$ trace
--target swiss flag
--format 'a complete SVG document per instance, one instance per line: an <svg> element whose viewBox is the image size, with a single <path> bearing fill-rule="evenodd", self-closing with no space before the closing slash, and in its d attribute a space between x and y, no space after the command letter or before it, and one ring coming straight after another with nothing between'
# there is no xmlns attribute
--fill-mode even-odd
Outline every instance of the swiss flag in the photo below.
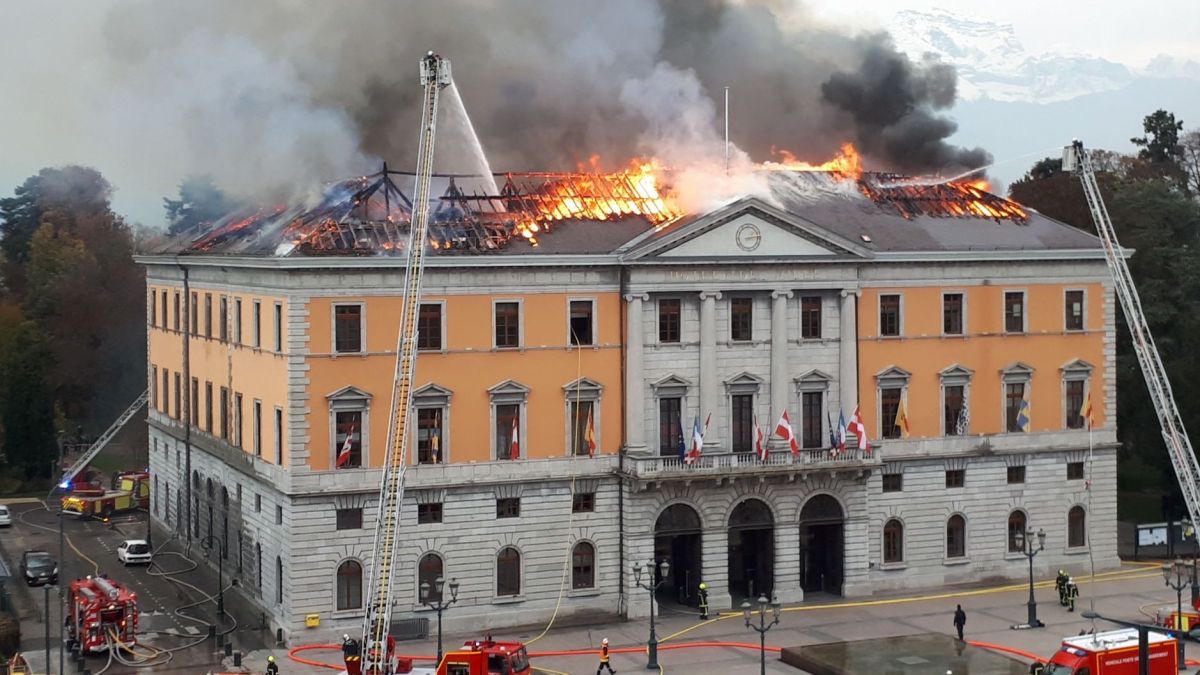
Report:
<svg viewBox="0 0 1200 675"><path fill-rule="evenodd" d="M518 459L520 455L520 447L518 427L518 417L514 417L513 420L512 427L510 453L510 459Z"/></svg>
<svg viewBox="0 0 1200 675"><path fill-rule="evenodd" d="M754 418L755 444L755 452L760 461L767 461L769 452L766 443L765 435L757 420L756 414Z"/></svg>
<svg viewBox="0 0 1200 675"><path fill-rule="evenodd" d="M862 418L860 408L856 406L854 412L849 421L848 426L849 431L857 435L857 446L860 451L866 451L869 445L865 423Z"/></svg>
<svg viewBox="0 0 1200 675"><path fill-rule="evenodd" d="M788 442L791 452L793 456L798 456L800 451L799 445L795 437L788 413L785 409L775 429L775 435Z"/></svg>
<svg viewBox="0 0 1200 675"><path fill-rule="evenodd" d="M352 427L347 433L345 440L336 458L336 468L341 468L349 462L351 458L352 443L354 432Z"/></svg>

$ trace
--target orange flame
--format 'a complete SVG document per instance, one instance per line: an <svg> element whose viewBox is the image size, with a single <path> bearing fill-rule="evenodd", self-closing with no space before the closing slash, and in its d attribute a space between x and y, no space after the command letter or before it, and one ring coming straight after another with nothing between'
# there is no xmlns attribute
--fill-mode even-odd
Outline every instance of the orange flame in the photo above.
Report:
<svg viewBox="0 0 1200 675"><path fill-rule="evenodd" d="M780 161L765 162L760 167L769 170L812 171L824 171L834 173L839 177L857 180L862 177L863 171L861 157L852 143L846 143L841 146L840 152L832 159L820 164L813 164L798 159L794 153L782 148L772 147L772 155L778 157Z"/></svg>

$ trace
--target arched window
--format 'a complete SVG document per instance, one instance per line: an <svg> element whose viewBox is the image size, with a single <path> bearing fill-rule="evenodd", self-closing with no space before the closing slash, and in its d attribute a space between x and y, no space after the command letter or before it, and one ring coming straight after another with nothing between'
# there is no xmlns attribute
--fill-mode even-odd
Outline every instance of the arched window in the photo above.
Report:
<svg viewBox="0 0 1200 675"><path fill-rule="evenodd" d="M277 556L276 561L276 604L282 604L283 600L283 565L281 557Z"/></svg>
<svg viewBox="0 0 1200 675"><path fill-rule="evenodd" d="M589 589L595 586L595 548L591 543L583 541L576 544L572 552L572 589Z"/></svg>
<svg viewBox="0 0 1200 675"><path fill-rule="evenodd" d="M336 576L336 610L345 610L360 609L362 605L362 567L360 563L354 560L346 560L338 566Z"/></svg>
<svg viewBox="0 0 1200 675"><path fill-rule="evenodd" d="M519 596L521 589L521 556L515 547L504 547L497 556L497 596Z"/></svg>
<svg viewBox="0 0 1200 675"><path fill-rule="evenodd" d="M444 576L443 560L436 554L428 553L421 558L418 565L418 597L421 602L426 602L436 603L442 599L442 590L437 587L436 580ZM422 584L428 584L428 594L423 597L420 596Z"/></svg>
<svg viewBox="0 0 1200 675"><path fill-rule="evenodd" d="M1068 517L1068 548L1077 548L1086 546L1086 528L1085 530L1086 516L1083 506L1074 506L1069 510Z"/></svg>
<svg viewBox="0 0 1200 675"><path fill-rule="evenodd" d="M954 514L948 520L946 526L946 557L952 559L965 557L965 520L962 515Z"/></svg>
<svg viewBox="0 0 1200 675"><path fill-rule="evenodd" d="M1022 534L1021 538L1023 538L1026 530L1026 517L1024 513L1020 511L1013 511L1008 518L1008 552L1024 552L1024 547L1018 541L1018 533Z"/></svg>
<svg viewBox="0 0 1200 675"><path fill-rule="evenodd" d="M886 522L884 529L884 540L883 563L898 563L903 561L903 524L897 519L891 519Z"/></svg>

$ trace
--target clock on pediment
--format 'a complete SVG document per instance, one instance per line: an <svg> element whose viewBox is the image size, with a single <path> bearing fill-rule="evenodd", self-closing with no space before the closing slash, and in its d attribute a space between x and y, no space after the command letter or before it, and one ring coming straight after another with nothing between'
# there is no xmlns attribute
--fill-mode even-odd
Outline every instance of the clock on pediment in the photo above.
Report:
<svg viewBox="0 0 1200 675"><path fill-rule="evenodd" d="M742 250L747 252L754 251L760 245L762 238L762 234L759 228L753 223L744 223L736 230L735 239L737 246Z"/></svg>

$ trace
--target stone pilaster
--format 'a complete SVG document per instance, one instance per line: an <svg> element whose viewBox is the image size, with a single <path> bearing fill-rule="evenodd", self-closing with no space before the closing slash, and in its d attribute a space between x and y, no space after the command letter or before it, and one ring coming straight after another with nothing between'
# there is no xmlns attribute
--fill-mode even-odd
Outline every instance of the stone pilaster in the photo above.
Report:
<svg viewBox="0 0 1200 675"><path fill-rule="evenodd" d="M647 294L633 294L624 296L626 303L626 348L625 371L626 390L625 395L625 434L627 451L634 453L642 453L646 452L645 435L646 422L645 395L645 385L643 373L643 344L645 339L643 329L643 302L649 298Z"/></svg>
<svg viewBox="0 0 1200 675"><path fill-rule="evenodd" d="M792 296L792 291L774 291L771 295L772 299L770 349L770 410L765 424L769 426L789 406L788 383L788 354L789 300Z"/></svg>
<svg viewBox="0 0 1200 675"><path fill-rule="evenodd" d="M728 570L729 553L728 548L728 530L722 526L704 530L702 534L702 563L701 567L702 579L708 587L710 612L727 611L732 608L732 600L729 587Z"/></svg>
<svg viewBox="0 0 1200 675"><path fill-rule="evenodd" d="M721 297L721 292L700 292L701 305L700 310L700 385L698 414L703 421L709 413L719 418L713 422L713 428L720 428L720 417L717 413L718 380L716 352L716 300Z"/></svg>
<svg viewBox="0 0 1200 675"><path fill-rule="evenodd" d="M857 343L857 299L860 293L855 290L842 290L841 295L839 349L839 374L840 406L848 420L859 402L858 390Z"/></svg>
<svg viewBox="0 0 1200 675"><path fill-rule="evenodd" d="M775 538L774 591L780 602L787 604L802 602L804 598L800 575L800 542L799 529L795 523L776 523Z"/></svg>

